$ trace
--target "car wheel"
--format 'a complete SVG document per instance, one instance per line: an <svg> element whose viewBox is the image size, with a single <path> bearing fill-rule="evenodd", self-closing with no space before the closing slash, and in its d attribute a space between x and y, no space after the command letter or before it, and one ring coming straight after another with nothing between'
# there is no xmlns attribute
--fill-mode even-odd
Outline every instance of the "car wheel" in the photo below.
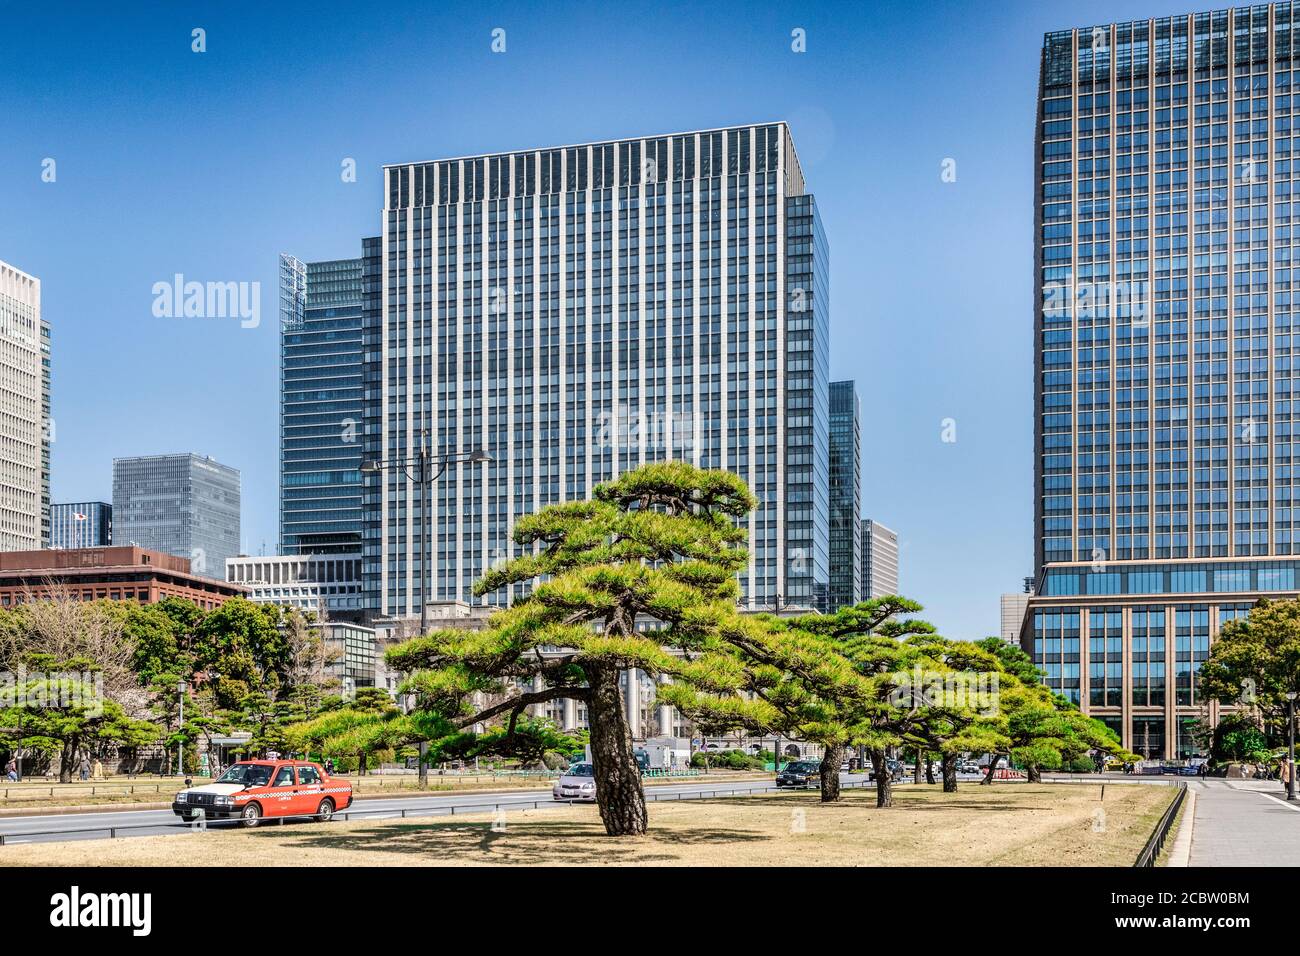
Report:
<svg viewBox="0 0 1300 956"><path fill-rule="evenodd" d="M335 810L334 802L329 798L325 798L320 804L315 818L320 822L329 822L332 820Z"/></svg>
<svg viewBox="0 0 1300 956"><path fill-rule="evenodd" d="M241 825L247 828L257 827L262 815L261 809L259 805L255 803L249 803L244 808L241 814Z"/></svg>

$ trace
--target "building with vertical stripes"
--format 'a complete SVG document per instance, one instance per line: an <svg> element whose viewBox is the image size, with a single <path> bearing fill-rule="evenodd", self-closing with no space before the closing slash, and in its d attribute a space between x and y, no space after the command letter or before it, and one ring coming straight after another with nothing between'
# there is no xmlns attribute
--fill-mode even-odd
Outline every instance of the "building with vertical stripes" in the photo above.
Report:
<svg viewBox="0 0 1300 956"><path fill-rule="evenodd" d="M360 470L367 449L366 404L366 265L366 257L304 263L292 256L280 255L281 346L280 375L280 553L284 555L353 554L359 558L365 520L364 484Z"/></svg>
<svg viewBox="0 0 1300 956"><path fill-rule="evenodd" d="M873 519L866 519L862 522L863 552L863 599L868 600L899 593L899 553L897 533Z"/></svg>
<svg viewBox="0 0 1300 956"><path fill-rule="evenodd" d="M41 317L41 280L0 261L0 436L0 551L18 551L48 547L50 538L50 445L53 427L50 411L50 330Z"/></svg>
<svg viewBox="0 0 1300 956"><path fill-rule="evenodd" d="M861 512L861 443L860 406L854 381L831 382L829 405L829 481L830 521L829 526L830 594L829 606L832 611L842 607L855 605L864 599L863 541Z"/></svg>
<svg viewBox="0 0 1300 956"><path fill-rule="evenodd" d="M477 603L470 586L493 563L514 556L512 532L516 518L554 503L588 498L596 484L646 462L675 459L736 472L761 501L748 523L751 564L740 576L744 607L827 607L829 594L828 253L814 197L807 190L787 125L772 123L386 166L378 345L376 350L379 458L412 459L423 443L435 453L464 453L483 447L492 461L451 466L434 487L429 599ZM377 519L366 531L363 571L384 615L417 617L421 507L415 487L398 469L367 477ZM483 600L503 604L519 594L501 591Z"/></svg>
<svg viewBox="0 0 1300 956"><path fill-rule="evenodd" d="M1277 3L1057 31L1044 37L1035 138L1035 584L1021 638L1052 686L1113 727L1127 747L1152 759L1187 758L1200 750L1193 735L1199 721L1217 722L1220 704L1202 695L1197 675L1224 623L1247 612L1261 596L1296 597L1300 552L1300 448L1292 440L1300 424L1300 349L1293 350L1292 266L1300 257L1300 236L1291 219L1300 182L1300 109L1293 111L1293 88L1300 84L1300 6Z"/></svg>
<svg viewBox="0 0 1300 956"><path fill-rule="evenodd" d="M68 549L106 547L112 543L112 505L104 502L79 502L75 503L54 503L50 507L51 548Z"/></svg>

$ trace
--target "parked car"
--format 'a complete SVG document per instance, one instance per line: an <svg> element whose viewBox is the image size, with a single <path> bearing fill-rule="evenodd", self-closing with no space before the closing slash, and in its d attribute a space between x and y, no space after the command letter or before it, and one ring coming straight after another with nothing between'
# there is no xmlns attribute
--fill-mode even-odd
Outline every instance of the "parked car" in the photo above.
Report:
<svg viewBox="0 0 1300 956"><path fill-rule="evenodd" d="M820 766L818 761L790 761L775 777L776 787L820 787Z"/></svg>
<svg viewBox="0 0 1300 956"><path fill-rule="evenodd" d="M264 817L312 817L323 822L329 821L337 810L349 808L353 798L352 784L344 778L330 776L319 764L275 759L243 761L233 764L213 783L180 791L173 799L173 812L187 821L196 819L201 811L206 817L239 819L245 827L254 827Z"/></svg>
<svg viewBox="0 0 1300 956"><path fill-rule="evenodd" d="M904 767L902 763L895 759L886 759L886 767L891 779L896 780L900 779L904 774ZM876 780L876 773L873 767L869 772L868 780Z"/></svg>
<svg viewBox="0 0 1300 956"><path fill-rule="evenodd" d="M553 800L563 800L587 802L596 802L596 791L594 779L594 765L589 762L580 762L573 765L560 776L552 786Z"/></svg>
<svg viewBox="0 0 1300 956"><path fill-rule="evenodd" d="M959 761L957 765L957 770L959 773L978 774L981 772L980 767L974 761L966 760L964 761Z"/></svg>

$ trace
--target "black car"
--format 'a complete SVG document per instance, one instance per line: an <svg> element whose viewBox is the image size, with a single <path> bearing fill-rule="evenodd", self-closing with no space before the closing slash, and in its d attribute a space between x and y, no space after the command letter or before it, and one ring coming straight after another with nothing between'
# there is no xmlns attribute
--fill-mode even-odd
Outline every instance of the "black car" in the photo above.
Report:
<svg viewBox="0 0 1300 956"><path fill-rule="evenodd" d="M776 787L820 787L820 766L818 761L791 761L776 776Z"/></svg>
<svg viewBox="0 0 1300 956"><path fill-rule="evenodd" d="M903 766L900 760L893 759L886 759L886 770L889 775L891 780L900 780L903 774ZM868 774L868 779L873 782L876 778L876 773L873 767Z"/></svg>

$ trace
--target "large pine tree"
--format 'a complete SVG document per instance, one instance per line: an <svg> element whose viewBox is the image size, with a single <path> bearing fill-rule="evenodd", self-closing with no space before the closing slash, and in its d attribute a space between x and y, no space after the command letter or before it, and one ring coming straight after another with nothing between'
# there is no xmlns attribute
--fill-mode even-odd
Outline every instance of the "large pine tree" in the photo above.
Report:
<svg viewBox="0 0 1300 956"><path fill-rule="evenodd" d="M733 660L720 652L719 630L737 620L738 571L747 565L746 532L739 523L756 504L743 480L727 472L701 470L681 461L645 465L595 489L593 500L555 505L516 521L514 541L526 553L487 573L474 587L479 596L513 585L531 584L529 594L491 617L485 631L442 630L409 641L387 652L389 665L409 674L405 687L416 695L417 706L447 719L456 729L503 721L508 734L529 706L566 698L586 704L598 805L609 835L643 834L648 823L640 777L619 676L630 667L711 688L735 683Z"/></svg>

